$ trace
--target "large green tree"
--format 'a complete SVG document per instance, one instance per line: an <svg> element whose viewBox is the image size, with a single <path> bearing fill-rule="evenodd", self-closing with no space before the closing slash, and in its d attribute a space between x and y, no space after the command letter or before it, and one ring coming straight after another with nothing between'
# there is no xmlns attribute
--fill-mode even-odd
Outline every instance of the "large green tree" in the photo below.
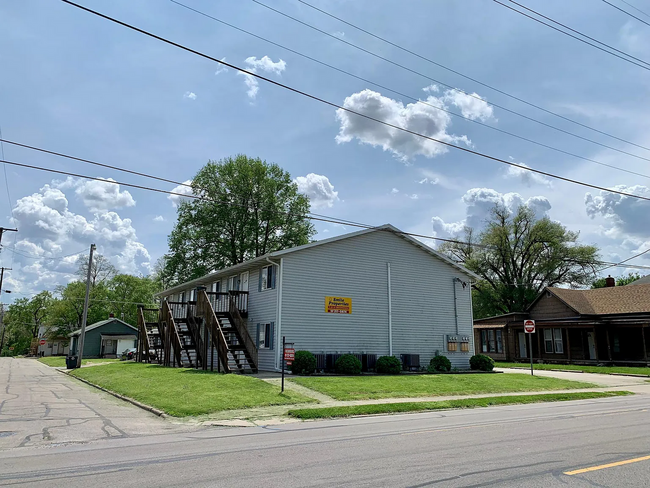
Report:
<svg viewBox="0 0 650 488"><path fill-rule="evenodd" d="M455 238L466 243L445 243L440 249L482 278L473 288L474 310L476 318L513 312L524 311L546 286L566 285L576 287L590 286L598 267L598 248L591 245L583 245L578 242L579 233L567 230L564 226L547 218L536 219L533 210L521 205L516 211L511 211L500 204L493 208L486 228L478 233L470 228L466 228L464 234Z"/></svg>
<svg viewBox="0 0 650 488"><path fill-rule="evenodd" d="M308 243L315 232L313 226L305 216L310 210L309 198L299 193L297 185L291 180L290 174L275 164L241 155L216 161L211 161L199 171L192 181L193 194L205 199L184 201L178 207L177 222L169 238L169 255L165 265L165 275L170 283L181 282L198 277L217 269L229 266L278 250Z"/></svg>

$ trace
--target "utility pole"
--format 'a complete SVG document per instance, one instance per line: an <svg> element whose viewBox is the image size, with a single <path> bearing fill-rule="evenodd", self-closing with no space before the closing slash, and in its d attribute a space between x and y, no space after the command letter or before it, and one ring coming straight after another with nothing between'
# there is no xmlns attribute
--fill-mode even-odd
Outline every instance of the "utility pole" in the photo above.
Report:
<svg viewBox="0 0 650 488"><path fill-rule="evenodd" d="M4 307L2 303L1 297L4 272L6 270L10 271L11 268L0 267L0 326L2 329L2 335L0 338L0 354L4 345L5 330L4 321ZM1 230L0 232L0 239L1 237Z"/></svg>
<svg viewBox="0 0 650 488"><path fill-rule="evenodd" d="M17 229L12 229L8 228L0 227L0 244L2 240L2 236L5 231L9 232L9 231L13 232L17 232Z"/></svg>
<svg viewBox="0 0 650 488"><path fill-rule="evenodd" d="M86 288L85 298L83 312L82 324L80 336L78 343L78 351L77 368L81 367L86 328L88 309L89 295L90 291L91 279L92 266L93 254L95 250L95 244L91 244L90 248L90 252L88 268Z"/></svg>

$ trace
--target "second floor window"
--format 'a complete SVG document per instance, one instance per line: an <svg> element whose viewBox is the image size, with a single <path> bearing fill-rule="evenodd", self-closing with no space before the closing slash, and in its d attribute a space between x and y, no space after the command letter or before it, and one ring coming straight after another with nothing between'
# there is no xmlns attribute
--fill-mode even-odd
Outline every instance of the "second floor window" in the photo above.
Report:
<svg viewBox="0 0 650 488"><path fill-rule="evenodd" d="M275 289L275 266L270 265L263 268L260 273L260 287L259 285L260 290Z"/></svg>

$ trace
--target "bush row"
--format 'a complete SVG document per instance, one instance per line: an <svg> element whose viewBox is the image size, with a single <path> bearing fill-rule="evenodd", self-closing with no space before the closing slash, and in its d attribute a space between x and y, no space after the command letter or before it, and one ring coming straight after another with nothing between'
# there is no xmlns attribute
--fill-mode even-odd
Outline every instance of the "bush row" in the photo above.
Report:
<svg viewBox="0 0 650 488"><path fill-rule="evenodd" d="M310 351L296 351L295 358L290 367L292 374L297 375L312 375L316 370L317 362L315 357ZM358 358L351 354L344 354L335 362L335 370L337 374L352 375L357 375L361 373L362 365ZM382 374L400 374L402 369L401 361L396 356L382 356L377 359L376 368L377 373ZM450 360L445 355L436 355L431 360L426 370L430 373L450 372L452 367ZM488 371L492 371L494 367L494 361L489 356L478 354L470 358L470 368L473 370Z"/></svg>

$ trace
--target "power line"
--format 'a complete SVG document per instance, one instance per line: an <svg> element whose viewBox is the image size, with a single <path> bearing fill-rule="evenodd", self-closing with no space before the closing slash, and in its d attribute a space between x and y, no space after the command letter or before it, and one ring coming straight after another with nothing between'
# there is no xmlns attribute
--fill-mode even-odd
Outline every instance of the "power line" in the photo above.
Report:
<svg viewBox="0 0 650 488"><path fill-rule="evenodd" d="M219 201L191 194L187 194L123 182L95 177L59 170L5 160L0 160L0 163L5 163L10 165L58 174L91 180L98 181L109 184L120 185L127 187L187 198L219 204L241 206L233 202ZM295 216L307 219L369 229L377 227L369 224L356 223L353 221L317 216L320 214L302 215L297 215L283 211L279 213L291 216ZM400 234L459 244L468 244L456 240L400 231ZM486 247L480 245L472 244L478 247Z"/></svg>
<svg viewBox="0 0 650 488"><path fill-rule="evenodd" d="M499 89L492 85L483 82L450 68L416 52L408 49L379 35L375 34L352 23L334 15L303 0L297 0L301 3L309 7L341 22L368 35L410 54L448 71L515 100L554 116L601 134L626 143L643 149L650 150L650 148L631 142L577 121L547 109Z"/></svg>
<svg viewBox="0 0 650 488"><path fill-rule="evenodd" d="M12 200L10 194L8 179L6 167L6 164L3 164L3 169L6 189L10 212L11 214L12 224L14 227L16 223L14 215L13 208ZM2 129L0 125L0 154L3 160L5 159L3 139L2 134ZM17 230L14 235L14 239L13 246L16 247L17 237ZM13 267L14 261L14 255L12 254L11 262L10 267ZM0 230L0 241L2 233Z"/></svg>
<svg viewBox="0 0 650 488"><path fill-rule="evenodd" d="M650 67L644 65L610 51L565 31L543 21L505 4L498 0L492 0L496 3L519 14L524 16L557 31L577 40L583 43L591 46L597 49L644 69L650 71ZM542 15L531 9L526 9L542 17ZM514 3L512 0L508 0Z"/></svg>
<svg viewBox="0 0 650 488"><path fill-rule="evenodd" d="M640 173L589 158L519 135L462 115L457 113L424 101L418 98L388 87L379 83L362 77L350 72L327 63L278 43L236 26L204 12L174 0L169 1L205 17L261 40L309 60L354 78L365 82L413 101L433 108L487 128L557 152L600 165L646 178L650 179L650 175ZM650 158L643 158L649 162Z"/></svg>
<svg viewBox="0 0 650 488"><path fill-rule="evenodd" d="M644 60L631 55L608 44L602 42L568 26L549 17L548 17L513 0L509 0L510 2L515 4L522 8L556 24L568 30L586 38L621 54L650 66L650 63Z"/></svg>
<svg viewBox="0 0 650 488"><path fill-rule="evenodd" d="M642 19L623 9L613 4L606 0L601 0L605 3L620 11L641 22L649 26L650 26L650 23ZM647 16L648 16L648 14L637 8L626 2L622 0L623 2Z"/></svg>
<svg viewBox="0 0 650 488"><path fill-rule="evenodd" d="M29 253L24 253L13 248L6 248L11 252L30 259L43 260L62 260L68 257L71 257L86 251L85 249L71 254L61 256L51 257L40 256Z"/></svg>
<svg viewBox="0 0 650 488"><path fill-rule="evenodd" d="M646 159L640 156L588 138L541 121L492 102L488 102L480 97L456 87L442 82L434 78L389 59L336 36L263 3L257 0L250 0L255 3L331 38L398 67L441 85L460 92L487 104L541 125L557 131L608 149L640 159ZM512 97L534 107L608 136L646 150L650 150L650 148L636 144L590 127L554 113L518 98Z"/></svg>
<svg viewBox="0 0 650 488"><path fill-rule="evenodd" d="M461 151L488 159L508 166L515 167L538 174L598 190L649 201L650 198L583 182L518 164L467 148L463 147L410 130L353 110L284 84L254 72L246 70L234 65L177 43L106 15L75 3L69 0L60 0L63 2L130 29L201 57L231 68L308 98L330 106L415 136L435 142ZM157 190L153 191L168 193L163 190Z"/></svg>
<svg viewBox="0 0 650 488"><path fill-rule="evenodd" d="M606 267L599 270L599 272L601 272L607 269L620 266L629 261L650 252L650 248L649 248L637 254L617 263L614 263L609 266ZM643 267L640 269L644 269L647 267Z"/></svg>

